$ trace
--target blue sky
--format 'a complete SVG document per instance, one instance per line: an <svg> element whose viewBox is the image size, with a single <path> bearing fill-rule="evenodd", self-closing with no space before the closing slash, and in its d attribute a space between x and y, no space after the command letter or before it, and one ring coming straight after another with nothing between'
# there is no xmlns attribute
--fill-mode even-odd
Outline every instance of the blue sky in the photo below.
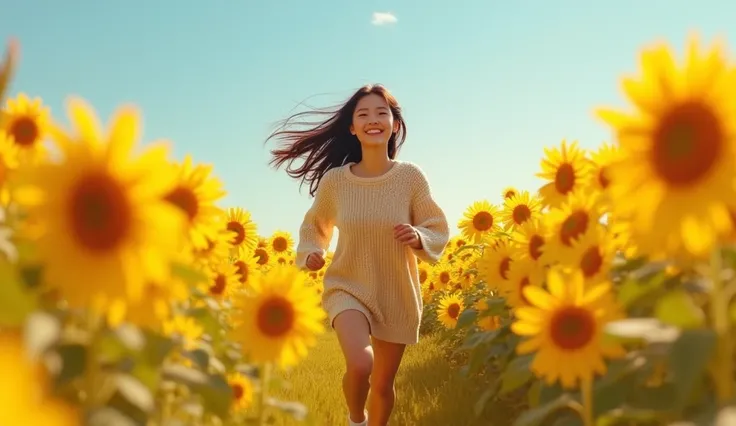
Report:
<svg viewBox="0 0 736 426"><path fill-rule="evenodd" d="M545 146L557 145L563 138L579 140L584 147L593 148L610 136L591 112L598 105L624 105L619 89L619 76L636 70L638 49L656 40L668 40L680 49L689 31L698 30L706 39L718 35L734 39L727 29L736 15L736 3L724 1L695 2L682 0L617 1L545 0L511 2L468 0L452 3L436 0L337 1L333 0L255 2L228 0L213 2L160 0L145 2L7 0L0 2L0 37L17 36L22 44L22 61L11 95L21 91L43 98L57 117L63 118L63 102L68 93L83 96L106 118L121 103L134 102L143 110L145 141L164 137L173 141L177 159L190 152L198 161L213 163L229 194L222 205L243 207L251 211L263 235L280 228L295 233L311 201L305 186L299 194L297 182L267 166L269 155L263 141L275 122L289 114L299 101L311 97L310 102L324 107L344 98L363 83L380 82L390 87L404 107L409 136L400 158L418 163L428 174L436 197L454 226L470 202L484 198L498 204L504 186L535 190L541 182L535 177ZM374 12L391 12L398 21L378 27L370 22Z"/></svg>

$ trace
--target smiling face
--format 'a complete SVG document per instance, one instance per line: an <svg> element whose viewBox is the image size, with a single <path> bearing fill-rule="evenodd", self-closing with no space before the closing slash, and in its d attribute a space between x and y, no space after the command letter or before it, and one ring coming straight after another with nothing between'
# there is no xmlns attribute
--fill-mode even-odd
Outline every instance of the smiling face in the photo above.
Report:
<svg viewBox="0 0 736 426"><path fill-rule="evenodd" d="M350 127L351 134L356 135L361 144L367 146L381 146L387 144L392 134L398 131L399 122L394 120L394 117L388 103L385 98L377 94L371 93L361 98L357 104L353 116L353 121Z"/></svg>

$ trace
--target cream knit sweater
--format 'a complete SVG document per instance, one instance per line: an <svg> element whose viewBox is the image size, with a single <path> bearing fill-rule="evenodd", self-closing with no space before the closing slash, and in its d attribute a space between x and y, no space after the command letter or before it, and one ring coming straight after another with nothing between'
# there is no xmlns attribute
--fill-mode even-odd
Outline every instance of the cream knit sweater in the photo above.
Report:
<svg viewBox="0 0 736 426"><path fill-rule="evenodd" d="M323 176L311 207L306 214L301 226L295 264L304 269L307 256L314 251L324 255L330 243L335 225L340 232L332 261L324 276L323 306L329 316L331 324L340 312L350 309L361 311L369 321L372 336L384 341L407 344L417 343L423 305L417 267L416 256L431 263L438 260L449 239L449 229L445 214L433 199L426 176L418 166L410 162L396 161L389 171L378 177L359 177L350 170L351 163L331 169ZM422 244L421 250L415 250L397 241L393 233L394 225L410 223L418 230Z"/></svg>

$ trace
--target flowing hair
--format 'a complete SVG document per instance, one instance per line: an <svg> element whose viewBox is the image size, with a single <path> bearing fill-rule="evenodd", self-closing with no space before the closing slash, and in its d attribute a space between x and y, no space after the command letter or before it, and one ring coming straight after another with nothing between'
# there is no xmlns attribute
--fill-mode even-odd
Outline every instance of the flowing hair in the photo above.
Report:
<svg viewBox="0 0 736 426"><path fill-rule="evenodd" d="M277 139L282 142L282 147L271 150L272 158L269 164L277 168L288 162L286 170L290 177L301 180L300 187L305 183L310 184L310 195L315 195L321 179L328 170L341 166L349 162L361 162L362 152L358 137L350 133L350 128L354 111L360 99L370 94L382 96L388 104L394 119L398 124L398 131L391 134L387 148L389 158L394 159L406 137L406 126L401 109L395 97L381 84L361 86L345 103L326 109L317 109L297 113L280 122L278 128L265 140ZM296 120L309 115L320 117L327 117L321 120L301 121ZM294 167L293 162L299 158L305 161L298 167ZM292 128L297 125L305 127L300 129Z"/></svg>

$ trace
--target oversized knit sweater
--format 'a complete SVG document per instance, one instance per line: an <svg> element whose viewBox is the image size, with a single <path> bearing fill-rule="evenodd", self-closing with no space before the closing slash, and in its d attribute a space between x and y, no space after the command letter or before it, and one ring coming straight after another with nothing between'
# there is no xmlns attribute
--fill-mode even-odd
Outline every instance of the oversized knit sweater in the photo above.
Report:
<svg viewBox="0 0 736 426"><path fill-rule="evenodd" d="M345 310L354 309L363 313L369 321L371 335L383 341L406 344L417 344L423 307L416 257L429 262L438 261L449 239L449 228L445 215L434 199L424 172L412 162L396 161L388 172L376 177L359 177L351 171L352 162L329 170L321 180L312 205L305 215L300 231L295 263L303 269L310 253L316 252L325 255L331 241L334 227L339 229L338 240L332 261L324 275L323 306L333 326L335 317ZM422 245L421 249L415 250L394 239L394 225L409 223L418 231Z"/></svg>

